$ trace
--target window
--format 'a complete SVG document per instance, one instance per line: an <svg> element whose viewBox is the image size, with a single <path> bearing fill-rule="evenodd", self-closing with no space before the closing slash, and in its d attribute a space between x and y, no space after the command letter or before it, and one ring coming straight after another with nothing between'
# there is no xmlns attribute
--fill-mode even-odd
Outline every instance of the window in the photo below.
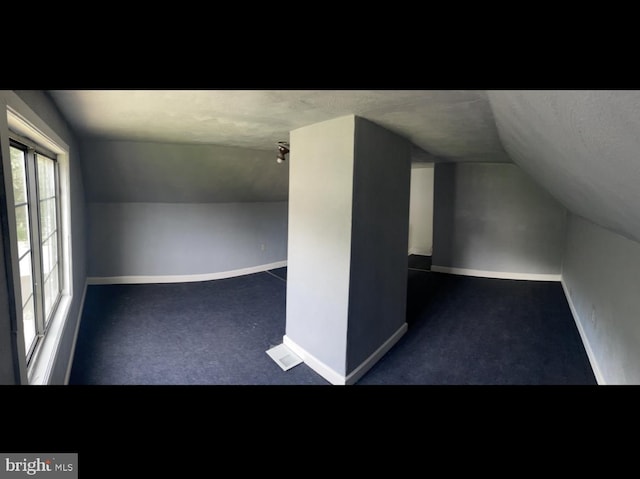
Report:
<svg viewBox="0 0 640 479"><path fill-rule="evenodd" d="M21 313L27 365L28 367L45 336L62 294L60 231L59 173L56 155L39 146L22 139L11 138L10 156L14 197L14 208L17 233L22 309Z"/></svg>
<svg viewBox="0 0 640 479"><path fill-rule="evenodd" d="M0 189L1 240L5 254L9 300L7 307L10 318L15 379L18 384L43 385L68 381L71 362L67 360L67 349L62 349L64 334L77 334L79 317L71 318L72 306L75 294L81 286L78 278L74 281L71 217L70 145L16 94L10 91L0 90L0 105L6 106L6 122L0 120L0 178L2 182ZM86 286L77 301L82 304Z"/></svg>

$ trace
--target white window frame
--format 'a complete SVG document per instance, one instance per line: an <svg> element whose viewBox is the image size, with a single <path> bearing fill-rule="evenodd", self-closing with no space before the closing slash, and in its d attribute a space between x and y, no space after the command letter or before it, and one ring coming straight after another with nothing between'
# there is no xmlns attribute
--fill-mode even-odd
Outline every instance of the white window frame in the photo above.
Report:
<svg viewBox="0 0 640 479"><path fill-rule="evenodd" d="M30 242L29 249L18 261L23 261L26 254L30 255L30 263L35 326L36 330L35 345L31 354L27 354L27 365L29 366L29 358L33 358L44 337L48 332L48 327L61 297L60 288L61 265L60 216L60 202L57 155L44 149L41 145L36 144L10 130L10 148L23 152L23 161L25 173L25 186L26 202L29 219L28 225ZM43 193L40 189L40 168L39 163L41 157L54 163L54 179L53 198L55 202L55 230L48 235L47 240L55 236L56 246L56 262L58 281L58 290L50 311L46 311L46 276L49 272L43 269L44 263L42 211ZM14 204L14 210L18 206ZM22 302L26 301L23 296Z"/></svg>
<svg viewBox="0 0 640 479"><path fill-rule="evenodd" d="M9 153L9 138L13 132L56 154L58 166L59 192L59 217L60 238L61 298L51 318L45 335L34 352L29 366L27 366L21 312L22 299L21 299L15 213L8 212L9 244L11 262L10 267L13 286L14 313L20 317L15 318L17 360L21 384L42 385L48 384L53 369L73 298L73 290L70 197L69 146L47 125L15 94L9 92L5 95L6 101L6 124L1 125L0 133L3 137L3 157ZM14 205L11 175L5 175L5 192L8 204ZM5 171L10 162L10 154L4 162Z"/></svg>

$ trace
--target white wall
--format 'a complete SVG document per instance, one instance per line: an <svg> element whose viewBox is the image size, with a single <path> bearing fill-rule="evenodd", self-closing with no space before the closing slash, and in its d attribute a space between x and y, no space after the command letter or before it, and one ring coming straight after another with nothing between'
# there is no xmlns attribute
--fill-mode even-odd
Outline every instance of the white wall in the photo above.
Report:
<svg viewBox="0 0 640 479"><path fill-rule="evenodd" d="M410 208L409 221L409 254L425 255L430 256L432 253L433 231L433 200L434 178L434 163L413 163L411 170Z"/></svg>
<svg viewBox="0 0 640 479"><path fill-rule="evenodd" d="M340 375L346 375L346 361L350 268L353 199L353 185L355 120L353 116L346 116L291 131L288 237L288 264L286 337Z"/></svg>
<svg viewBox="0 0 640 479"><path fill-rule="evenodd" d="M566 294L578 323L595 374L600 384L636 385L640 383L640 243L628 239L573 214L568 217L566 245L562 276Z"/></svg>

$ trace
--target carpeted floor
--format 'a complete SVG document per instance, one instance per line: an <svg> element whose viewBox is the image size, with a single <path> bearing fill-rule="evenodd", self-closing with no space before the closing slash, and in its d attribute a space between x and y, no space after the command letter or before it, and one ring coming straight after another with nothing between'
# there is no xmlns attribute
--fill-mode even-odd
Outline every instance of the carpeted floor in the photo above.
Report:
<svg viewBox="0 0 640 479"><path fill-rule="evenodd" d="M595 385L596 381L561 286L558 282L521 281L470 277L427 272L409 271L407 317L409 328L404 337L360 380L359 384L498 385Z"/></svg>
<svg viewBox="0 0 640 479"><path fill-rule="evenodd" d="M304 364L284 372L264 351L281 343L284 334L286 282L267 273L260 273L240 277L206 282L145 285L92 285L88 287L69 384L152 384L161 385L192 384L259 385L282 384L329 384L324 379Z"/></svg>
<svg viewBox="0 0 640 479"><path fill-rule="evenodd" d="M418 270L429 271L431 268L432 257L430 256L412 254L408 256L408 266L409 270Z"/></svg>
<svg viewBox="0 0 640 479"><path fill-rule="evenodd" d="M88 289L70 380L71 384L154 384L269 385L325 385L330 384L304 363L284 372L264 351L281 343L285 331L286 267L274 271L209 282L148 285L91 285ZM448 385L452 384L513 385L534 385L597 384L561 287L559 283L473 278L408 269L407 334L359 381L358 385Z"/></svg>

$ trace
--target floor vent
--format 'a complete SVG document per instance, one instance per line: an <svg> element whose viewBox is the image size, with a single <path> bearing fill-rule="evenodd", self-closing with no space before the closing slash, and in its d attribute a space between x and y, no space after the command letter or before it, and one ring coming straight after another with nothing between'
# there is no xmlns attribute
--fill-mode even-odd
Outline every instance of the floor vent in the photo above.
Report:
<svg viewBox="0 0 640 479"><path fill-rule="evenodd" d="M286 371L302 363L302 359L294 353L286 346L283 343L266 351L267 354L285 371Z"/></svg>

